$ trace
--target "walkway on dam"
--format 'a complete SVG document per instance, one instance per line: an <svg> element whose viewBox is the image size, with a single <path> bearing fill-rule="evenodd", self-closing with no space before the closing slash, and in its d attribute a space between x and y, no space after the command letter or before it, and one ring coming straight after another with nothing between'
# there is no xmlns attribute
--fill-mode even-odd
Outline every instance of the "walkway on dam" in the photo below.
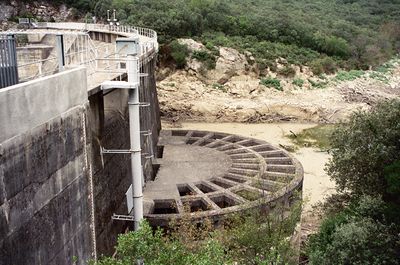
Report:
<svg viewBox="0 0 400 265"><path fill-rule="evenodd" d="M89 96L100 91L100 86L104 81L115 80L120 80L126 77L126 70L120 66L126 65L126 54L124 50L116 52L116 37L129 38L138 38L140 49L137 54L141 64L151 60L157 54L158 50L157 34L153 30L135 27L121 26L112 26L100 24L72 23L52 23L44 22L38 24L36 28L15 30L3 32L2 34L16 34L39 35L43 36L50 35L56 36L57 35L73 36L73 41L66 45L65 58L66 56L66 68L71 68L82 65L86 66L87 70L87 74L88 92ZM50 59L46 58L37 62L27 62L23 67L32 67L33 64L49 64L49 61L53 60L49 69L46 73L31 76L29 80L34 79L47 74L54 74L57 70L58 65L57 63L56 44L54 40L52 46L46 45L46 47L51 47L52 49L49 55ZM90 37L91 33L99 38L99 41ZM36 44L31 47L37 48L44 46L40 44ZM115 37L107 39L105 36L111 36ZM19 49L30 48L26 46Z"/></svg>

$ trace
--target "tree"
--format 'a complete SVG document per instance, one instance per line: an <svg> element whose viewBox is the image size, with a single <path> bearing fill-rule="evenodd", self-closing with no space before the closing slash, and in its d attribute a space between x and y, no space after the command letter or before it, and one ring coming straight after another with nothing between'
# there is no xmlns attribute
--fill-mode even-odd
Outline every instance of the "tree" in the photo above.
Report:
<svg viewBox="0 0 400 265"><path fill-rule="evenodd" d="M332 179L336 182L339 192L348 193L357 196L364 194L375 195L380 195L385 199L389 198L388 190L390 183L385 176L385 168L400 160L400 99L380 103L369 112L363 111L358 111L351 116L349 122L340 126L333 134L331 143L332 149L331 151L332 157L327 166L327 170Z"/></svg>
<svg viewBox="0 0 400 265"><path fill-rule="evenodd" d="M311 265L345 265L350 264L358 265L399 264L400 246L398 240L398 227L393 223L387 220L386 216L388 208L385 202L379 198L375 198L368 196L362 196L357 200L352 202L349 207L337 214L326 218L322 224L319 233L311 236L308 242L308 250L309 260Z"/></svg>

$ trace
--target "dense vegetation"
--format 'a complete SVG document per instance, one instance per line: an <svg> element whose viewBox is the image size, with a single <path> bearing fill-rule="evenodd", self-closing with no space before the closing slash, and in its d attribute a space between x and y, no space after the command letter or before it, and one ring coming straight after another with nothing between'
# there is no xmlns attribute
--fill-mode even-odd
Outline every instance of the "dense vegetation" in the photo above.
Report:
<svg viewBox="0 0 400 265"><path fill-rule="evenodd" d="M400 145L400 100L381 103L370 112L359 111L353 114L349 122L340 126L333 134L331 143L332 157L327 167L328 173L336 183L339 194L332 197L326 206L327 217L323 223L319 233L310 238L308 254L312 264L400 264Z"/></svg>
<svg viewBox="0 0 400 265"><path fill-rule="evenodd" d="M108 9L116 8L118 18L124 23L153 28L159 33L161 43L167 43L179 37L192 37L201 40L209 47L216 45L231 46L254 53L259 62L267 66L272 65L275 59L279 57L286 58L290 63L311 65L315 71L331 72L339 66L345 68L365 68L382 63L399 51L400 45L400 2L396 0L257 0L248 1L230 0L225 1L207 0L104 0L97 1L89 0L72 1L68 0L57 0L75 7L83 13L88 12L104 20Z"/></svg>
<svg viewBox="0 0 400 265"><path fill-rule="evenodd" d="M154 232L145 220L138 232L131 232L119 236L116 256L112 258L108 257L103 258L96 264L103 265L123 265L133 264L137 260L143 260L145 264L204 265L217 265L222 264L231 265L235 264L268 265L273 264L277 265L296 264L296 256L291 248L290 237L293 233L295 225L299 221L301 206L298 202L294 204L288 216L288 209L277 205L272 214L267 214L262 204L257 209L246 214L234 215L224 221L224 225L215 230L211 221L207 219L199 226L190 222L189 215L179 222L171 224L173 229L168 234L159 229Z"/></svg>

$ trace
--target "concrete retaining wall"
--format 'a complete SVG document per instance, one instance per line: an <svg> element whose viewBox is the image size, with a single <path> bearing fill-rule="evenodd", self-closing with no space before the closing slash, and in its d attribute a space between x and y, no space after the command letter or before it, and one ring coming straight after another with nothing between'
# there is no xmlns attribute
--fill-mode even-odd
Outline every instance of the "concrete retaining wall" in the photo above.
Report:
<svg viewBox="0 0 400 265"><path fill-rule="evenodd" d="M87 155L86 128L87 103L86 90L86 70L81 68L0 90L0 254L0 264L72 264L73 257L78 257L78 264L84 264L91 256L90 206L88 185L89 175Z"/></svg>

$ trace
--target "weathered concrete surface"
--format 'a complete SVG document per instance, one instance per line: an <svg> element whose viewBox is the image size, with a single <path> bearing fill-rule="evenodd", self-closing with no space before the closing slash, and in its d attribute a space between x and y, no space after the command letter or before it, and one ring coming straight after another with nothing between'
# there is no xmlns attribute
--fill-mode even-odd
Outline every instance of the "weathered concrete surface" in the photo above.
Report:
<svg viewBox="0 0 400 265"><path fill-rule="evenodd" d="M144 193L145 208L144 210L145 216L152 225L168 226L171 221L184 217L188 217L195 221L199 221L203 218L210 218L217 222L230 213L239 212L263 205L267 208L274 208L278 204L288 208L297 198L296 193L302 189L303 171L301 164L287 152L268 143L260 140L222 133L202 131L175 130L173 131L162 131L159 144L164 145L164 158L156 160L161 164L155 180L147 183Z"/></svg>
<svg viewBox="0 0 400 265"><path fill-rule="evenodd" d="M12 87L0 91L1 112L0 143L0 264L72 264L72 259L76 255L79 264L84 264L91 256L90 212L88 186L89 174L86 149L86 114L87 110L85 69L77 69Z"/></svg>
<svg viewBox="0 0 400 265"><path fill-rule="evenodd" d="M93 94L89 93L90 109L89 117L90 127L91 155L90 159L93 173L96 223L95 221L98 254L112 254L119 233L122 233L129 223L114 221L111 218L114 213L121 214L128 214L125 194L131 183L130 155L122 154L104 154L102 163L100 155L100 145L107 149L129 149L129 140L128 91L115 89L104 95L100 93ZM150 107L140 108L140 119L141 131L151 131L151 137L141 136L142 152L148 154L156 152L159 132L161 128L161 124L159 116L159 110L155 80L155 58L140 68L141 72L148 73L147 77L141 77L140 102L150 102ZM142 159L145 180L153 179L153 168L151 159L146 159L143 154Z"/></svg>
<svg viewBox="0 0 400 265"><path fill-rule="evenodd" d="M153 199L178 199L180 196L178 190L177 185L201 181L204 180L209 180L214 177L220 177L227 173L232 163L228 155L212 149L204 147L187 145L184 142L180 145L166 145L164 149L164 154L163 158L156 161L161 165L156 178L154 181L148 182L145 191L144 196L146 200Z"/></svg>
<svg viewBox="0 0 400 265"><path fill-rule="evenodd" d="M61 73L9 87L0 90L0 143L10 138L42 124L68 110L71 108L84 104L87 100L86 91L86 71L82 68L79 68ZM85 86L85 90L78 89Z"/></svg>
<svg viewBox="0 0 400 265"><path fill-rule="evenodd" d="M91 83L87 85L86 74L75 70L61 73L43 79L19 85L12 90L2 90L0 96L0 184L0 264L72 264L72 257L77 256L80 263L84 263L92 254L92 247L95 242L98 255L112 253L118 234L124 231L128 224L120 221L114 222L111 218L114 213L127 214L125 194L130 184L130 164L128 155L105 155L102 162L100 154L100 146L110 149L125 149L129 147L127 91L112 90L104 94L99 88L100 83L111 77L108 73L93 77ZM141 58L141 72L149 74L145 77L141 77L140 101L150 103L150 107L141 108L141 131L151 131L150 137L142 136L143 165L145 179L148 180L154 177L151 155L156 156L158 136L161 126L155 79L155 70L156 56L150 59ZM112 41L118 36L109 32L103 36L105 41ZM19 208L10 208L11 203L18 204ZM92 215L92 197L94 202L94 219ZM9 161L8 168L3 167L5 160ZM3 183L14 178L16 183ZM34 237L42 241L39 244L33 241ZM48 172L48 166L52 164L52 171ZM71 140L77 148L72 149Z"/></svg>

